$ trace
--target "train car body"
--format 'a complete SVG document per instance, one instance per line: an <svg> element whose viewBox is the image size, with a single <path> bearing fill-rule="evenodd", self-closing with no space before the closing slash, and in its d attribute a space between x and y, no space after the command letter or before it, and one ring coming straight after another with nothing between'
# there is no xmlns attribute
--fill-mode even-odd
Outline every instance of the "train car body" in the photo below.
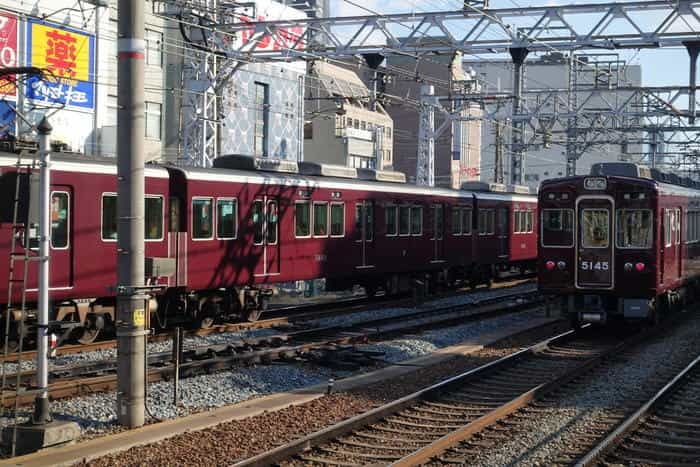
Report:
<svg viewBox="0 0 700 467"><path fill-rule="evenodd" d="M239 318L256 320L274 289L273 284L324 277L330 290L362 285L371 294L381 290L391 294L410 290L418 281L428 288L462 279L474 284L488 283L498 270L534 268L537 252L536 197L505 192L444 190L396 183L396 174L290 163L251 165L252 158L233 157L210 169L149 165L146 169L145 223L146 283L153 288L149 317L153 328L181 322L207 327L217 320ZM54 320L76 326L82 342L89 342L114 323L117 249L116 172L115 163L55 155L52 167L52 189L51 298L54 304ZM31 257L36 214L35 176L20 175L19 223L27 228L13 227L14 195L17 180L16 155L0 155L0 186L3 196L0 224L0 257L9 258L12 243L18 258L27 244ZM15 285L23 276L23 267L29 267L25 298L30 322L33 317L31 306L36 300L36 263L15 260ZM7 310L9 270L0 267L0 297ZM22 287L14 286L10 303L22 302Z"/></svg>
<svg viewBox="0 0 700 467"><path fill-rule="evenodd" d="M631 320L656 320L666 312L684 301L685 295L696 287L700 274L700 191L691 182L668 178L642 167L621 163L606 163L594 166L591 176L580 176L544 181L540 187L538 208L540 223L540 253L538 261L538 284L541 292L562 297L566 311L575 323L588 322L605 323L616 318Z"/></svg>

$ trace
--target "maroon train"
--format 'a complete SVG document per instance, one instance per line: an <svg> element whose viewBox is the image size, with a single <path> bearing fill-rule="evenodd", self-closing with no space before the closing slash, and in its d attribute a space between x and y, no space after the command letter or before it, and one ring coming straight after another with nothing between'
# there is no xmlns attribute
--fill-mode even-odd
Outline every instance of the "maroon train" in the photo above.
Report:
<svg viewBox="0 0 700 467"><path fill-rule="evenodd" d="M602 163L594 166L589 176L580 176L544 181L539 191L538 208L541 228L538 267L538 283L540 292L561 296L567 313L575 324L586 322L605 323L614 320L648 320L655 322L666 313L681 305L696 288L700 277L700 184L629 163Z"/></svg>
<svg viewBox="0 0 700 467"><path fill-rule="evenodd" d="M204 327L224 318L257 319L275 283L326 277L328 290L344 289L359 283L371 294L380 289L390 294L409 290L415 278L432 285L463 279L476 284L489 282L498 270L516 268L534 270L537 251L536 197L522 194L421 188L402 183L401 174L290 162L277 162L229 156L212 169L190 169L153 165L146 168L145 222L147 283L157 290L149 304L151 327L186 322ZM51 298L54 305L54 320L74 329L81 342L90 342L114 322L116 267L116 167L113 162L55 156L52 168ZM10 257L14 189L18 178L14 154L0 155L0 258ZM34 184L27 175L21 175L20 213L29 227L21 236L30 249L35 235L32 219L36 218ZM29 322L34 318L31 304L36 300L36 263L29 262L27 297ZM3 266L0 270L0 297L3 317L7 311L8 269ZM15 287L11 303L18 304L22 297L20 287ZM14 306L12 336L21 315ZM22 277L23 262L19 262L14 278Z"/></svg>

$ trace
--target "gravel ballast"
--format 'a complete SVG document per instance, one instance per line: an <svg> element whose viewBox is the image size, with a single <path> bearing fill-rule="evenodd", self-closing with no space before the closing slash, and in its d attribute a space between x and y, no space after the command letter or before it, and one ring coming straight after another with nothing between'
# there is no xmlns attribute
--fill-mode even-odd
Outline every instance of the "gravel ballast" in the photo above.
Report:
<svg viewBox="0 0 700 467"><path fill-rule="evenodd" d="M406 395L451 376L474 368L507 355L544 338L562 332L569 327L563 323L555 323L502 341L496 345L468 355L454 357L430 368L420 369L394 380L375 383L344 393L325 396L308 403L253 417L220 425L215 428L179 435L159 443L132 448L124 452L91 461L90 466L148 464L155 466L178 464L197 465L228 465L233 462L265 451L387 402ZM205 453L202 457L192 454L192 445L197 445L199 451Z"/></svg>
<svg viewBox="0 0 700 467"><path fill-rule="evenodd" d="M479 449L478 454L464 460L467 465L482 466L515 465L524 466L540 466L547 465L560 458L565 458L581 449L581 440L592 432L592 428L608 418L623 415L622 408L636 400L640 403L650 397L652 391L660 389L664 382L672 377L678 369L700 353L700 319L696 317L683 325L675 327L673 331L631 352L626 352L619 356L612 365L604 367L587 376L585 385L577 385L560 393L556 399L548 398L546 404L538 404L537 409L524 409L523 414L524 421L517 429L517 433L487 449ZM527 410L534 410L529 416Z"/></svg>

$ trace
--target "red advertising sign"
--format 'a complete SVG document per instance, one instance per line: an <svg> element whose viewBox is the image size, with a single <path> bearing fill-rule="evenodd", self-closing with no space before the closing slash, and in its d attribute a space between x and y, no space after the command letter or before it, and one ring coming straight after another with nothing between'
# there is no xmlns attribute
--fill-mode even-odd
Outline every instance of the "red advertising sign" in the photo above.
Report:
<svg viewBox="0 0 700 467"><path fill-rule="evenodd" d="M0 14L0 67L4 68L17 66L18 21L17 16L4 12ZM5 77L0 80L0 96L16 96L16 87L14 77Z"/></svg>
<svg viewBox="0 0 700 467"><path fill-rule="evenodd" d="M258 44L255 48L256 51L274 51L291 49L300 50L304 49L304 41L300 39L305 32L305 28L300 26L295 26L288 28L279 28L274 36L266 35L258 40ZM241 31L241 38L243 44L247 43L255 33L255 28L251 26L251 28ZM253 19L245 15L240 15L240 21L246 23L252 23ZM263 15L259 15L256 20L262 22L270 20Z"/></svg>

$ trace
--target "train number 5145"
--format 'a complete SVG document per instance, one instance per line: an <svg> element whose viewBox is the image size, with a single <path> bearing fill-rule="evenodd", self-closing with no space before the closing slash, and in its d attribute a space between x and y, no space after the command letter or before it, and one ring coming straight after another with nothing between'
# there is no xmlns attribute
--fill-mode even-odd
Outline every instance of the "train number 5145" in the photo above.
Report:
<svg viewBox="0 0 700 467"><path fill-rule="evenodd" d="M605 261L580 261L580 270L600 270L605 271L609 270L609 262Z"/></svg>

